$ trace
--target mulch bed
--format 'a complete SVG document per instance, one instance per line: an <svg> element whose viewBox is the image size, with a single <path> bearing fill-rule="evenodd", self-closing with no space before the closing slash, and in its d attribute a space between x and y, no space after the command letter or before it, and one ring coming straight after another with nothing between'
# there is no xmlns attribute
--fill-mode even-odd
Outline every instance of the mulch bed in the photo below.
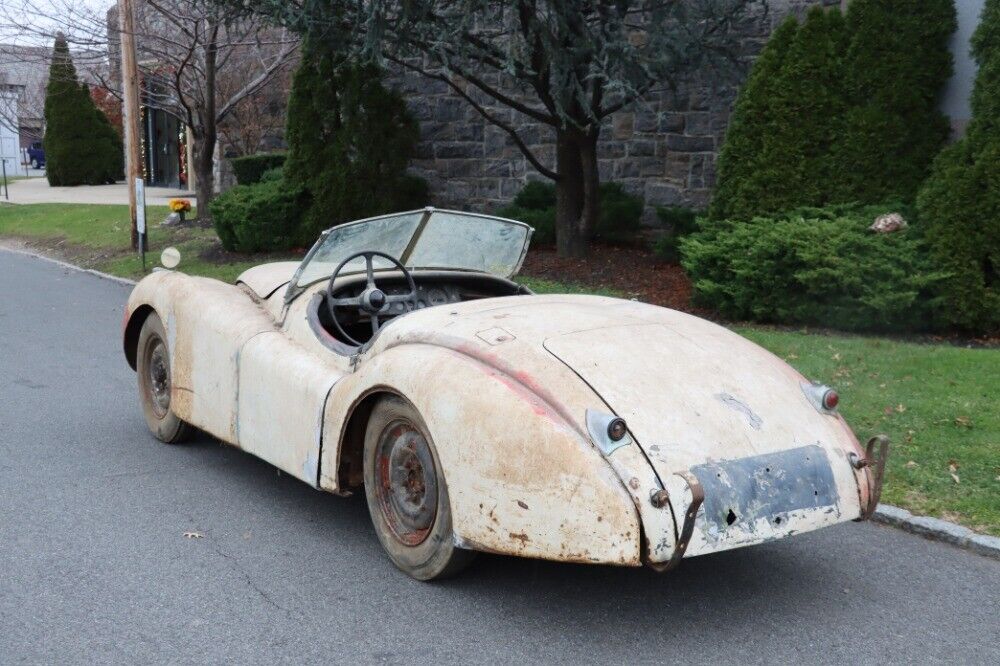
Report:
<svg viewBox="0 0 1000 666"><path fill-rule="evenodd" d="M650 250L643 247L600 245L594 245L587 259L566 259L558 257L554 248L542 247L529 250L520 274L538 278L616 290L645 302L688 312L699 312L691 306L691 283L681 267L664 262Z"/></svg>

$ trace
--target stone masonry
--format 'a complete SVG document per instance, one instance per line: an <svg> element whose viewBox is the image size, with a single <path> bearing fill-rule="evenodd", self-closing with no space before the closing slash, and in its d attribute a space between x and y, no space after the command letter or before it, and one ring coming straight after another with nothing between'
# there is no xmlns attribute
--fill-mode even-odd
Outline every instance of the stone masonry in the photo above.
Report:
<svg viewBox="0 0 1000 666"><path fill-rule="evenodd" d="M659 92L610 117L602 129L599 151L601 180L621 183L628 191L642 196L646 203L645 223L655 224L655 206L680 205L702 209L707 205L715 178L715 161L738 88L735 82L704 74L674 92ZM488 122L444 83L411 74L394 78L393 85L405 96L421 130L421 141L411 171L429 181L433 201L436 206L490 212L510 201L528 180L545 179L530 165L504 131ZM841 0L771 0L768 17L742 34L740 51L750 57L758 54L774 26L792 11L801 16L813 5L840 5ZM555 145L552 130L481 96L477 100L503 119L513 122L528 145L546 163L554 166Z"/></svg>

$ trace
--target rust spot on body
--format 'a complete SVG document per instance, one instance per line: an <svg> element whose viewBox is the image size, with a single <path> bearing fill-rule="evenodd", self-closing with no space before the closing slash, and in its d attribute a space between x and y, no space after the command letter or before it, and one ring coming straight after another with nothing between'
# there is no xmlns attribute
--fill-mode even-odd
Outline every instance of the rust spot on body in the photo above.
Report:
<svg viewBox="0 0 1000 666"><path fill-rule="evenodd" d="M523 533L509 533L510 538L521 542L522 545L526 545L530 540L527 534Z"/></svg>

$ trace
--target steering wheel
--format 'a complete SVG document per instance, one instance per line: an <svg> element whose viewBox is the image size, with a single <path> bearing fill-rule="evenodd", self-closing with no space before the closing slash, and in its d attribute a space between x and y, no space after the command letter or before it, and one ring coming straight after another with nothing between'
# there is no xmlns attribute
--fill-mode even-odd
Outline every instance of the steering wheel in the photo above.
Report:
<svg viewBox="0 0 1000 666"><path fill-rule="evenodd" d="M418 292L411 274L397 259L385 253L374 251L362 251L354 254L343 260L333 273L328 283L326 302L333 324L346 341L356 346L362 346L363 343L356 340L347 334L338 317L337 308L355 308L359 315L368 314L371 320L373 337L381 327L379 317L392 303L411 303L412 309L416 309ZM365 258L367 280L365 288L358 297L334 298L333 293L334 284L346 265L359 257ZM405 277L409 287L409 293L400 295L388 295L377 286L374 278L373 257L381 257L392 263Z"/></svg>

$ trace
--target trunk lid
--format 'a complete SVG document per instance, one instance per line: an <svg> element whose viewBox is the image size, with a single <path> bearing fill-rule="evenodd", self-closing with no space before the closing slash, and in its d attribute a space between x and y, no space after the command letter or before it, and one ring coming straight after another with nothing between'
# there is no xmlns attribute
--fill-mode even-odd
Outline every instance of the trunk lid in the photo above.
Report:
<svg viewBox="0 0 1000 666"><path fill-rule="evenodd" d="M608 326L546 338L543 347L573 370L628 424L629 431L673 496L683 473L693 473L705 490L705 502L697 517L695 533L687 552L693 555L747 545L842 521L860 512L855 475L846 457L857 442L838 416L820 413L803 394L801 376L777 357L723 328L679 314L679 321Z"/></svg>

